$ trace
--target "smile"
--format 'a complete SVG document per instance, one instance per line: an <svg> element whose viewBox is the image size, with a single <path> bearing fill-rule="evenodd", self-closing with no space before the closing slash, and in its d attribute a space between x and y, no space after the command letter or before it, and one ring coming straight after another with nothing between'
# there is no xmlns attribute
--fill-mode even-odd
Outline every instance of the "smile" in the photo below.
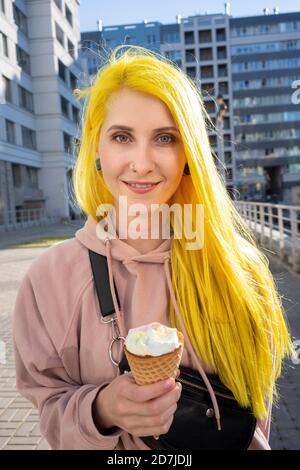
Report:
<svg viewBox="0 0 300 470"><path fill-rule="evenodd" d="M154 183L128 183L123 181L124 184L131 190L137 193L144 193L149 192L155 188L157 187L160 182Z"/></svg>

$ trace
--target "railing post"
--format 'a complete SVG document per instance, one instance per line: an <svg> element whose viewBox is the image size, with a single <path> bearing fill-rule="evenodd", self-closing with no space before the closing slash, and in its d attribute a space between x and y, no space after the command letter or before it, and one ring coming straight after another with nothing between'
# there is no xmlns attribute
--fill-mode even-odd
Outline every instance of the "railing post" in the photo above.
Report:
<svg viewBox="0 0 300 470"><path fill-rule="evenodd" d="M260 219L261 229L260 242L262 246L264 243L264 238L265 220L265 213L264 206L262 203L260 206Z"/></svg>
<svg viewBox="0 0 300 470"><path fill-rule="evenodd" d="M273 224L272 209L271 205L268 206L268 210L269 234L269 245L268 243L269 248L272 248L272 244L273 230Z"/></svg>
<svg viewBox="0 0 300 470"><path fill-rule="evenodd" d="M293 269L296 273L298 269L298 263L299 243L298 236L297 217L297 213L295 208L291 208L290 210L291 216L291 229L292 249L292 263Z"/></svg>
<svg viewBox="0 0 300 470"><path fill-rule="evenodd" d="M284 237L283 218L283 211L282 207L279 207L278 210L278 219L279 237L279 255L281 260L285 259L284 258L284 254L285 242Z"/></svg>

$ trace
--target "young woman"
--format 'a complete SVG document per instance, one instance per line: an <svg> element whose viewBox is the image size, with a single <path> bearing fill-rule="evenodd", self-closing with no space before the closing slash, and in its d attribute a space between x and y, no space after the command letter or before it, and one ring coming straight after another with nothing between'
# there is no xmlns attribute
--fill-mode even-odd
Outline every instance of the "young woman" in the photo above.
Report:
<svg viewBox="0 0 300 470"><path fill-rule="evenodd" d="M77 96L88 99L74 181L78 203L88 217L85 226L77 232L75 238L49 249L34 262L24 278L17 297L14 319L14 339L18 390L39 409L41 431L53 449L148 449L141 437L162 435L170 429L181 393L181 385L173 379L138 387L130 374L120 375L117 365L123 355L123 341L117 341L109 352L112 339L111 324L101 319L89 258L89 249L107 257L111 288L119 294L120 308L115 304L122 335L134 327L156 321L169 326L184 327L187 341L192 345L194 356L184 349L182 364L196 368L195 356L206 374L215 373L232 392L240 405L251 408L258 422L249 449L268 449L271 408L276 393L275 380L280 375L283 358L294 353L278 294L265 256L261 253L227 193L217 171L208 140L203 104L197 87L183 72L166 59L139 47L131 47L118 56L119 48L115 49L89 89L77 90ZM156 224L158 237L151 236L152 204L183 207L187 204L203 206L201 225L203 243L199 249L187 249L188 236L174 237L174 217L170 217L171 237L164 237L164 220ZM115 210L116 236L99 237L98 227L104 216L99 210L100 204L110 204ZM137 238L133 230L124 238L119 236L124 224L134 223L135 217L128 210L136 204L145 209L146 217L141 236ZM127 202L128 211L121 207L122 200ZM180 312L180 323L174 309Z"/></svg>

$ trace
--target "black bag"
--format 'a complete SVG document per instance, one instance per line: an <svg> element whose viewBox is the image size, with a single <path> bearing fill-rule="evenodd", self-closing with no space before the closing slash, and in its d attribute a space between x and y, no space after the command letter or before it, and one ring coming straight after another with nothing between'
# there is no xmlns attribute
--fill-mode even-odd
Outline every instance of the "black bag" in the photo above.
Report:
<svg viewBox="0 0 300 470"><path fill-rule="evenodd" d="M247 408L241 408L230 390L222 383L217 375L208 374L207 376L214 390L218 403L221 420L221 430L218 430L210 395L202 378L198 371L180 365L180 375L178 379L182 385L182 391L170 429L157 440L151 436L141 437L145 444L154 450L246 450L249 446L253 437L256 425L256 419L251 410ZM93 252L89 250L96 290L99 301L102 317L114 313L114 309L109 286L107 262L106 257ZM130 372L130 367L124 354L119 366L121 373Z"/></svg>

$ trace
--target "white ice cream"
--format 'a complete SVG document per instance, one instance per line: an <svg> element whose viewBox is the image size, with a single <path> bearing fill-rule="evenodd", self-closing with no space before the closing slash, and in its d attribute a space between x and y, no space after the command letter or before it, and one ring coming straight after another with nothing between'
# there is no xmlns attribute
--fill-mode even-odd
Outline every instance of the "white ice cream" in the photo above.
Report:
<svg viewBox="0 0 300 470"><path fill-rule="evenodd" d="M127 350L133 354L141 356L151 355L152 356L158 356L172 351L178 348L181 344L178 337L176 328L170 328L158 322L154 322L149 324L129 330L125 343Z"/></svg>

